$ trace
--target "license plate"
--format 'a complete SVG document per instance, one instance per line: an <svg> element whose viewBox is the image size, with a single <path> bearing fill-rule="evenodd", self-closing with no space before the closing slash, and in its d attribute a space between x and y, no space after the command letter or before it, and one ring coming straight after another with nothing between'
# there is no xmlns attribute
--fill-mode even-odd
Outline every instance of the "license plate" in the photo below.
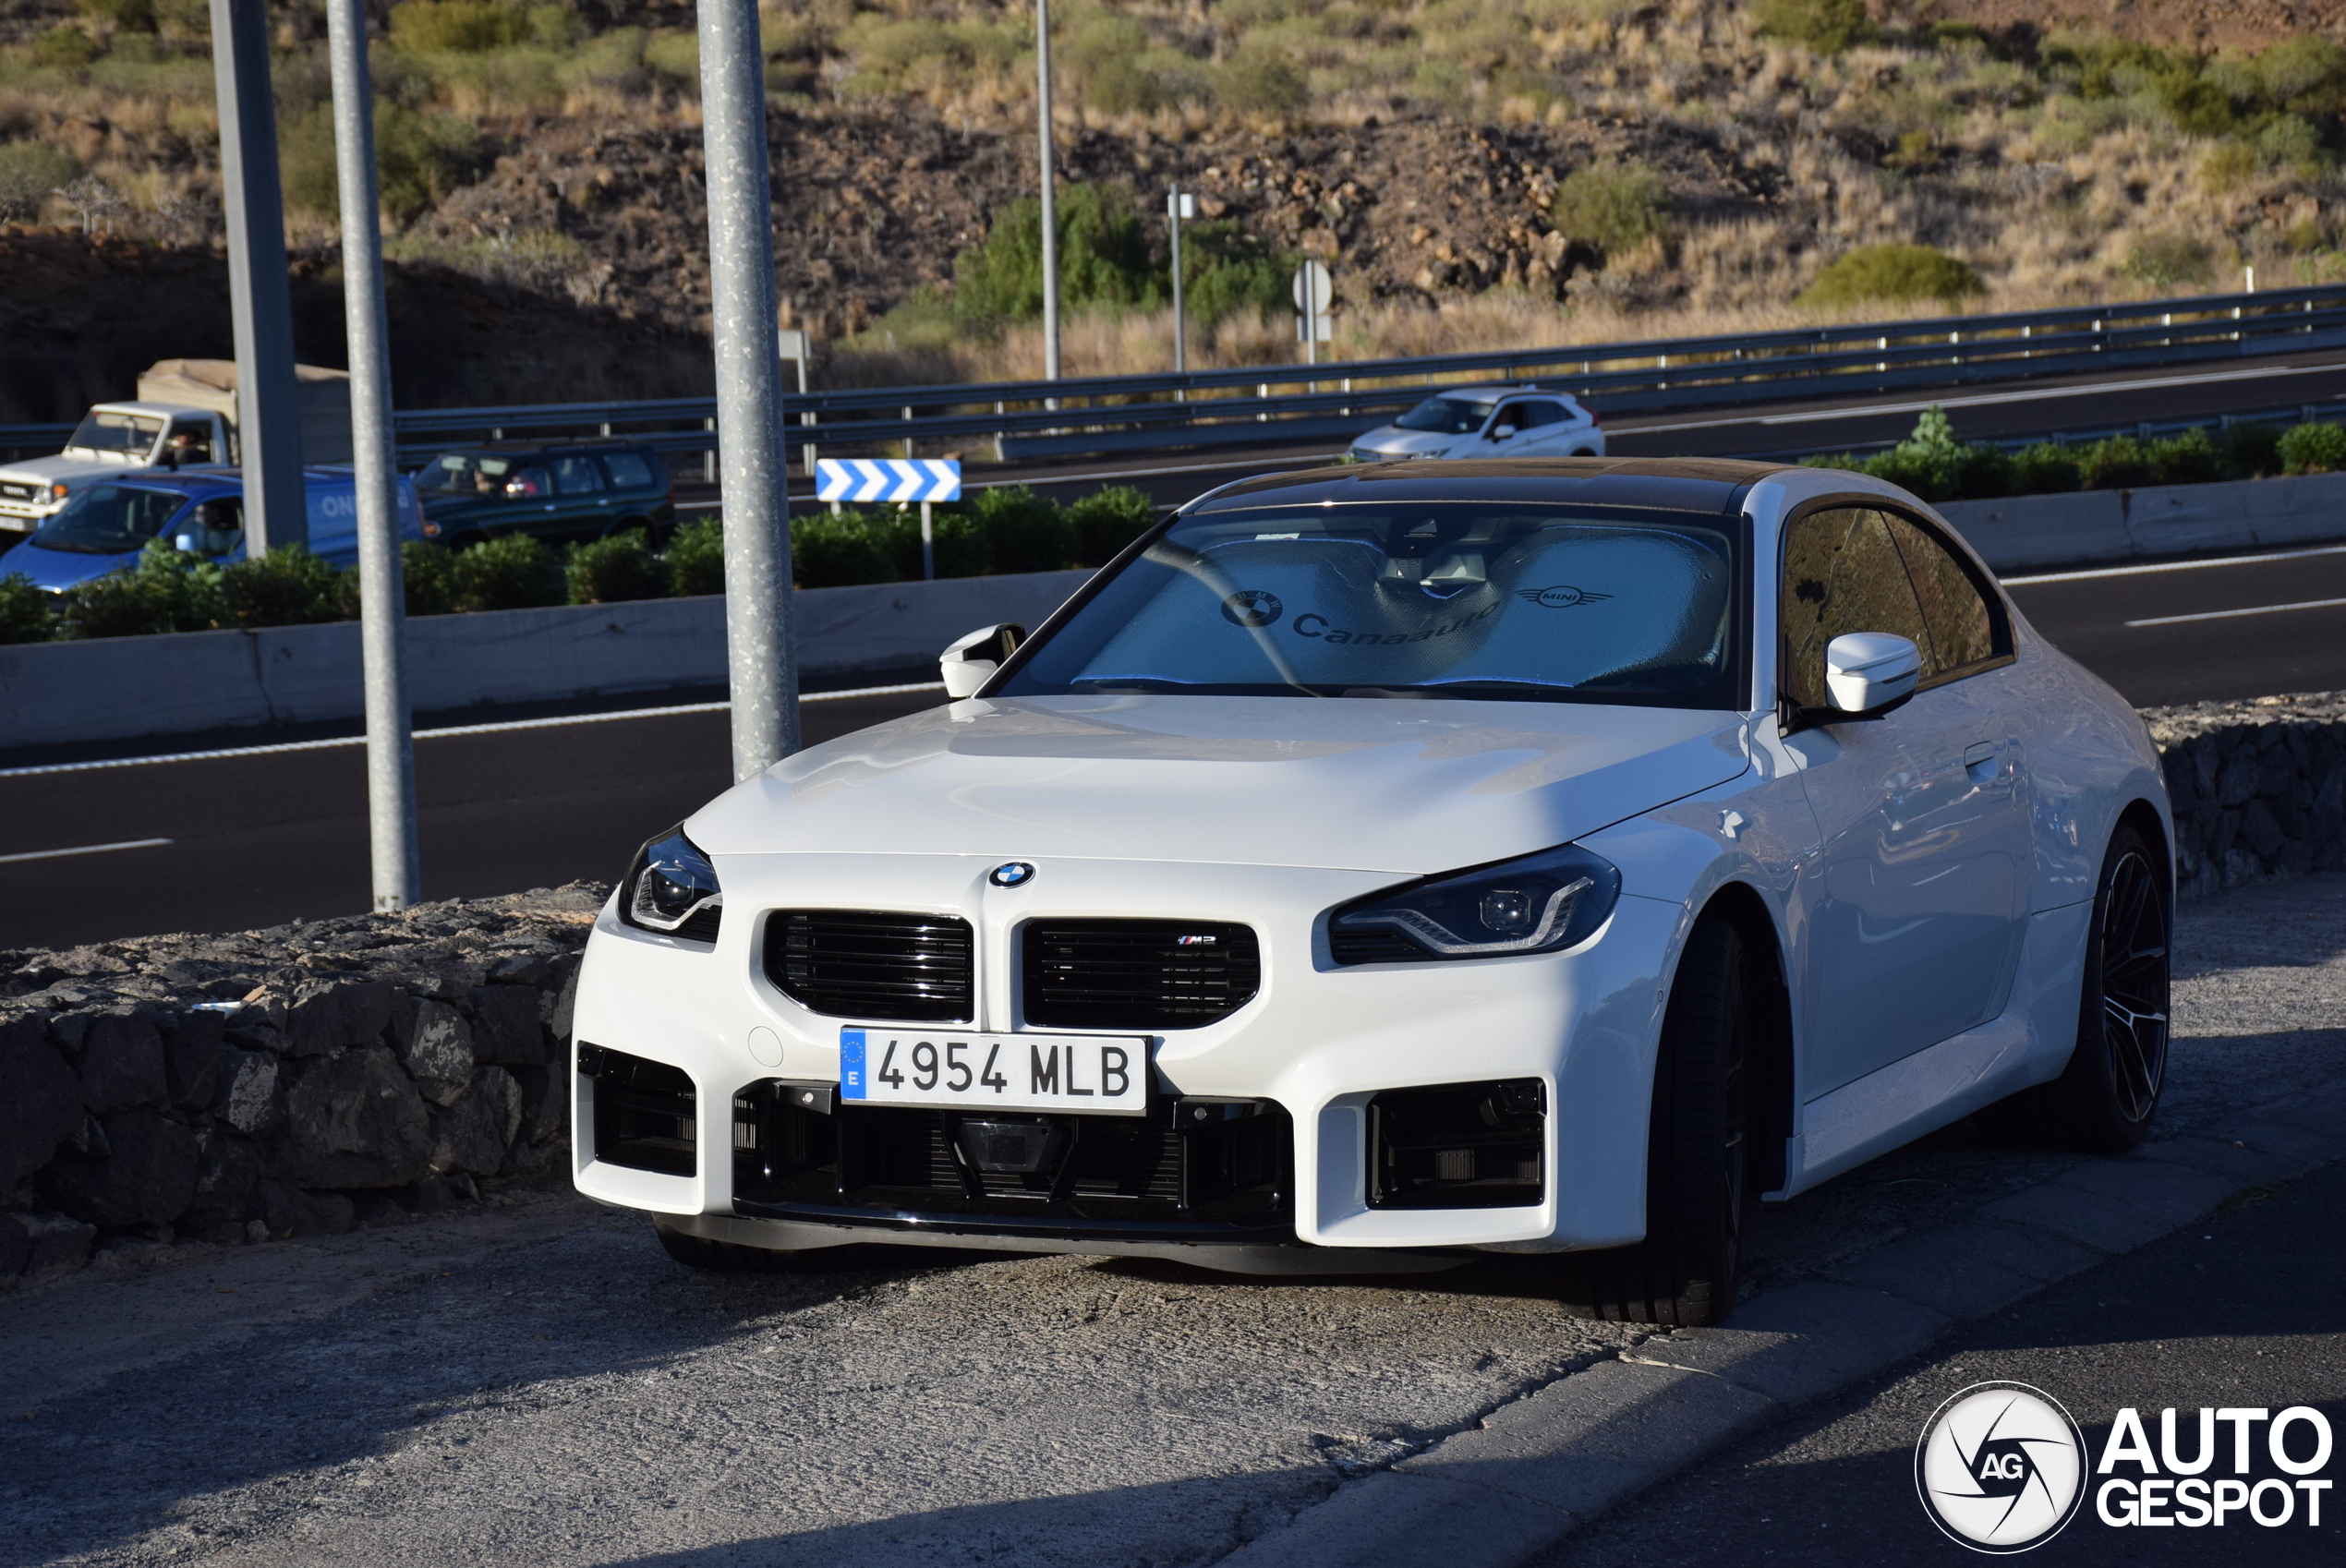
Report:
<svg viewBox="0 0 2346 1568"><path fill-rule="evenodd" d="M840 1031L840 1097L861 1104L1141 1116L1148 1111L1149 1065L1147 1043L1137 1037L1116 1037L844 1029Z"/></svg>

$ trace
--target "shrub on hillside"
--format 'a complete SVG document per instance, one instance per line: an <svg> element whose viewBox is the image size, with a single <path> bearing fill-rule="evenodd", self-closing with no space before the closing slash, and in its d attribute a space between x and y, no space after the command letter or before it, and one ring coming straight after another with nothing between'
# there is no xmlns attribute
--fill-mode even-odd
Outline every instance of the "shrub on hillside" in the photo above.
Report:
<svg viewBox="0 0 2346 1568"><path fill-rule="evenodd" d="M2324 423L2307 423L2295 427L2279 437L2276 451L2284 472L2292 475L2346 470L2346 427Z"/></svg>
<svg viewBox="0 0 2346 1568"><path fill-rule="evenodd" d="M59 23L38 34L31 43L30 56L34 63L66 73L79 74L104 52L85 30L69 23Z"/></svg>
<svg viewBox="0 0 2346 1568"><path fill-rule="evenodd" d="M1127 190L1071 182L1058 188L1055 210L1062 308L1157 303L1159 288L1147 235ZM1034 320L1042 311L1041 219L1039 199L1022 196L998 215L984 242L956 257L955 312L965 320Z"/></svg>
<svg viewBox="0 0 2346 1568"><path fill-rule="evenodd" d="M478 164L479 134L466 121L451 115L428 115L389 102L376 103L375 118L380 205L394 223L405 224L467 180ZM338 175L332 105L320 104L293 125L282 139L283 181L286 201L296 209L328 220L338 216Z"/></svg>
<svg viewBox="0 0 2346 1568"><path fill-rule="evenodd" d="M1560 183L1551 207L1552 226L1566 237L1593 245L1611 258L1667 233L1672 203L1663 176L1648 165L1633 161L1626 163L1607 158L1574 171Z"/></svg>
<svg viewBox="0 0 2346 1568"><path fill-rule="evenodd" d="M1838 308L1875 302L1940 301L1951 305L1985 291L1983 283L1969 264L1928 246L1886 244L1860 247L1848 252L1825 268L1795 302L1806 306Z"/></svg>
<svg viewBox="0 0 2346 1568"><path fill-rule="evenodd" d="M42 141L15 141L0 144L0 223L36 215L55 189L73 181L82 171L79 163L65 151Z"/></svg>
<svg viewBox="0 0 2346 1568"><path fill-rule="evenodd" d="M724 566L721 525L715 516L704 516L677 529L663 552L671 574L672 592L681 597L719 594L724 592ZM792 525L794 534L801 523L795 518Z"/></svg>
<svg viewBox="0 0 2346 1568"><path fill-rule="evenodd" d="M86 15L110 24L122 32L149 33L156 30L157 22L154 0L79 0L79 9Z"/></svg>
<svg viewBox="0 0 2346 1568"><path fill-rule="evenodd" d="M389 29L392 40L400 49L417 54L478 54L501 49L528 41L532 36L527 9L519 4L498 4L491 0L405 0L390 9Z"/></svg>
<svg viewBox="0 0 2346 1568"><path fill-rule="evenodd" d="M21 573L8 573L0 576L0 645L47 641L55 632L54 602L52 596L35 586L30 578Z"/></svg>
<svg viewBox="0 0 2346 1568"><path fill-rule="evenodd" d="M1864 0L1760 0L1753 13L1762 33L1780 40L1805 44L1820 54L1836 54L1870 37L1872 27Z"/></svg>
<svg viewBox="0 0 2346 1568"><path fill-rule="evenodd" d="M2195 428L2177 436L2149 442L2146 450L2150 483L2161 485L2184 485L2212 482L2225 476L2227 466L2226 454L2204 428Z"/></svg>
<svg viewBox="0 0 2346 1568"><path fill-rule="evenodd" d="M1183 305L1187 326L1202 332L1231 316L1251 313L1257 316L1288 306L1291 300L1290 281L1297 257L1275 249L1234 219L1203 221L1185 227L1182 237Z"/></svg>
<svg viewBox="0 0 2346 1568"><path fill-rule="evenodd" d="M1065 512L1074 535L1074 562L1079 565L1094 567L1106 564L1131 541L1155 525L1159 510L1145 493L1128 485L1106 488L1070 504Z"/></svg>
<svg viewBox="0 0 2346 1568"><path fill-rule="evenodd" d="M2010 493L2024 495L2074 491L2083 487L2083 472L2075 454L2066 445L2047 441L2031 444L2013 455Z"/></svg>
<svg viewBox="0 0 2346 1568"><path fill-rule="evenodd" d="M2086 448L2081 456L2083 487L2093 489L2134 488L2150 482L2151 473L2149 455L2143 444L2133 436L2120 434Z"/></svg>
<svg viewBox="0 0 2346 1568"><path fill-rule="evenodd" d="M2181 234L2161 233L2144 235L2133 244L2120 269L2127 276L2153 288L2163 289L2207 282L2213 275L2215 259L2212 250L2205 242Z"/></svg>
<svg viewBox="0 0 2346 1568"><path fill-rule="evenodd" d="M1310 99L1309 83L1301 71L1277 44L1248 40L1222 72L1216 96L1222 103L1240 111L1266 114L1288 114L1302 107Z"/></svg>
<svg viewBox="0 0 2346 1568"><path fill-rule="evenodd" d="M571 604L613 603L668 597L672 569L653 549L644 530L635 529L575 546L571 549L565 570L568 599Z"/></svg>

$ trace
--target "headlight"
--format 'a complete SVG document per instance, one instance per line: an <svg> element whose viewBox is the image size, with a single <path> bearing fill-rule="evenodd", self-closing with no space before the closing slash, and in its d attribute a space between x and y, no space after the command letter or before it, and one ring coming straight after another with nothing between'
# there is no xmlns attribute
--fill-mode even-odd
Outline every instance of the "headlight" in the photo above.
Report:
<svg viewBox="0 0 2346 1568"><path fill-rule="evenodd" d="M1507 957L1563 950L1584 940L1602 923L1617 900L1621 874L1608 861L1574 844L1508 862L1442 875L1343 905L1333 913L1330 928L1332 954L1338 965Z"/></svg>
<svg viewBox="0 0 2346 1568"><path fill-rule="evenodd" d="M638 852L622 891L620 912L624 923L642 929L707 943L717 940L721 912L721 890L711 862L678 828L647 842Z"/></svg>

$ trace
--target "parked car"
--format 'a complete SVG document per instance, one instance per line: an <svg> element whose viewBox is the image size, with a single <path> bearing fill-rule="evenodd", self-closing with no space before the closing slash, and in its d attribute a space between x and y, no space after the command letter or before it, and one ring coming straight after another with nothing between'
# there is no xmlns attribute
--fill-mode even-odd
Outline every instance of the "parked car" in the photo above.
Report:
<svg viewBox="0 0 2346 1568"><path fill-rule="evenodd" d="M85 486L28 540L0 556L0 575L23 573L39 587L54 593L136 564L147 542L159 537L174 542L179 549L226 562L244 560L243 484L235 468L213 466L177 472L146 471ZM308 467L304 472L309 550L337 567L352 566L357 558L355 486L350 468ZM398 524L402 540L422 539L421 516L412 483L403 478L398 485Z"/></svg>
<svg viewBox="0 0 2346 1568"><path fill-rule="evenodd" d="M1590 460L1337 467L1235 482L1182 508L1093 579L1031 638L991 626L947 650L948 705L807 749L736 786L639 851L589 937L575 1004L575 1185L599 1200L646 1210L678 1260L726 1270L853 1241L1155 1256L1249 1272L1436 1269L1485 1250L1587 1254L1561 1275L1611 1317L1693 1325L1728 1309L1749 1201L1786 1199L1975 1111L2075 1147L2113 1151L2143 1138L2160 1099L2167 1044L2171 818L2156 749L2127 702L2036 633L1958 533L1910 493L1858 474L1725 461Z"/></svg>
<svg viewBox="0 0 2346 1568"><path fill-rule="evenodd" d="M1450 389L1429 398L1394 422L1356 439L1348 453L1355 461L1371 462L1408 458L1463 458L1603 456L1604 435L1598 415L1571 396L1533 387L1490 386Z"/></svg>
<svg viewBox="0 0 2346 1568"><path fill-rule="evenodd" d="M417 471L415 479L424 497L427 535L459 549L498 534L521 532L558 544L643 528L655 542L663 541L674 527L673 482L660 455L650 448L623 443L523 449L466 448L443 452Z"/></svg>
<svg viewBox="0 0 2346 1568"><path fill-rule="evenodd" d="M125 402L96 404L88 412L58 454L0 465L0 549L30 534L91 483L164 463L207 465L229 459L228 424L218 413L162 403Z"/></svg>

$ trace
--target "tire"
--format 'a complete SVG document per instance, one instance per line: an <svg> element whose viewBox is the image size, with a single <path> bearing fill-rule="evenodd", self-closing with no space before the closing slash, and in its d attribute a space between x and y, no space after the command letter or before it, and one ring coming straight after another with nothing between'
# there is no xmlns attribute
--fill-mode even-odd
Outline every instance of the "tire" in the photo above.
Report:
<svg viewBox="0 0 2346 1568"><path fill-rule="evenodd" d="M1647 1235L1638 1245L1569 1257L1567 1299L1607 1320L1688 1328L1715 1323L1734 1306L1743 1232L1757 1193L1750 1182L1747 1055L1750 1037L1742 941L1732 925L1704 918L1690 932L1665 1012L1652 1095L1646 1185Z"/></svg>
<svg viewBox="0 0 2346 1568"><path fill-rule="evenodd" d="M794 1264L794 1253L724 1242L691 1235L656 1224L654 1229L664 1250L676 1262L702 1272L734 1273L757 1273L788 1272Z"/></svg>
<svg viewBox="0 0 2346 1568"><path fill-rule="evenodd" d="M2169 1042L2171 911L2168 882L2148 842L2132 826L2122 826L2113 833L2098 882L2083 958L2079 1021L2075 1046L2061 1077L2002 1101L1981 1115L1989 1131L2032 1144L2102 1153L2130 1149L2146 1136L2162 1092Z"/></svg>

